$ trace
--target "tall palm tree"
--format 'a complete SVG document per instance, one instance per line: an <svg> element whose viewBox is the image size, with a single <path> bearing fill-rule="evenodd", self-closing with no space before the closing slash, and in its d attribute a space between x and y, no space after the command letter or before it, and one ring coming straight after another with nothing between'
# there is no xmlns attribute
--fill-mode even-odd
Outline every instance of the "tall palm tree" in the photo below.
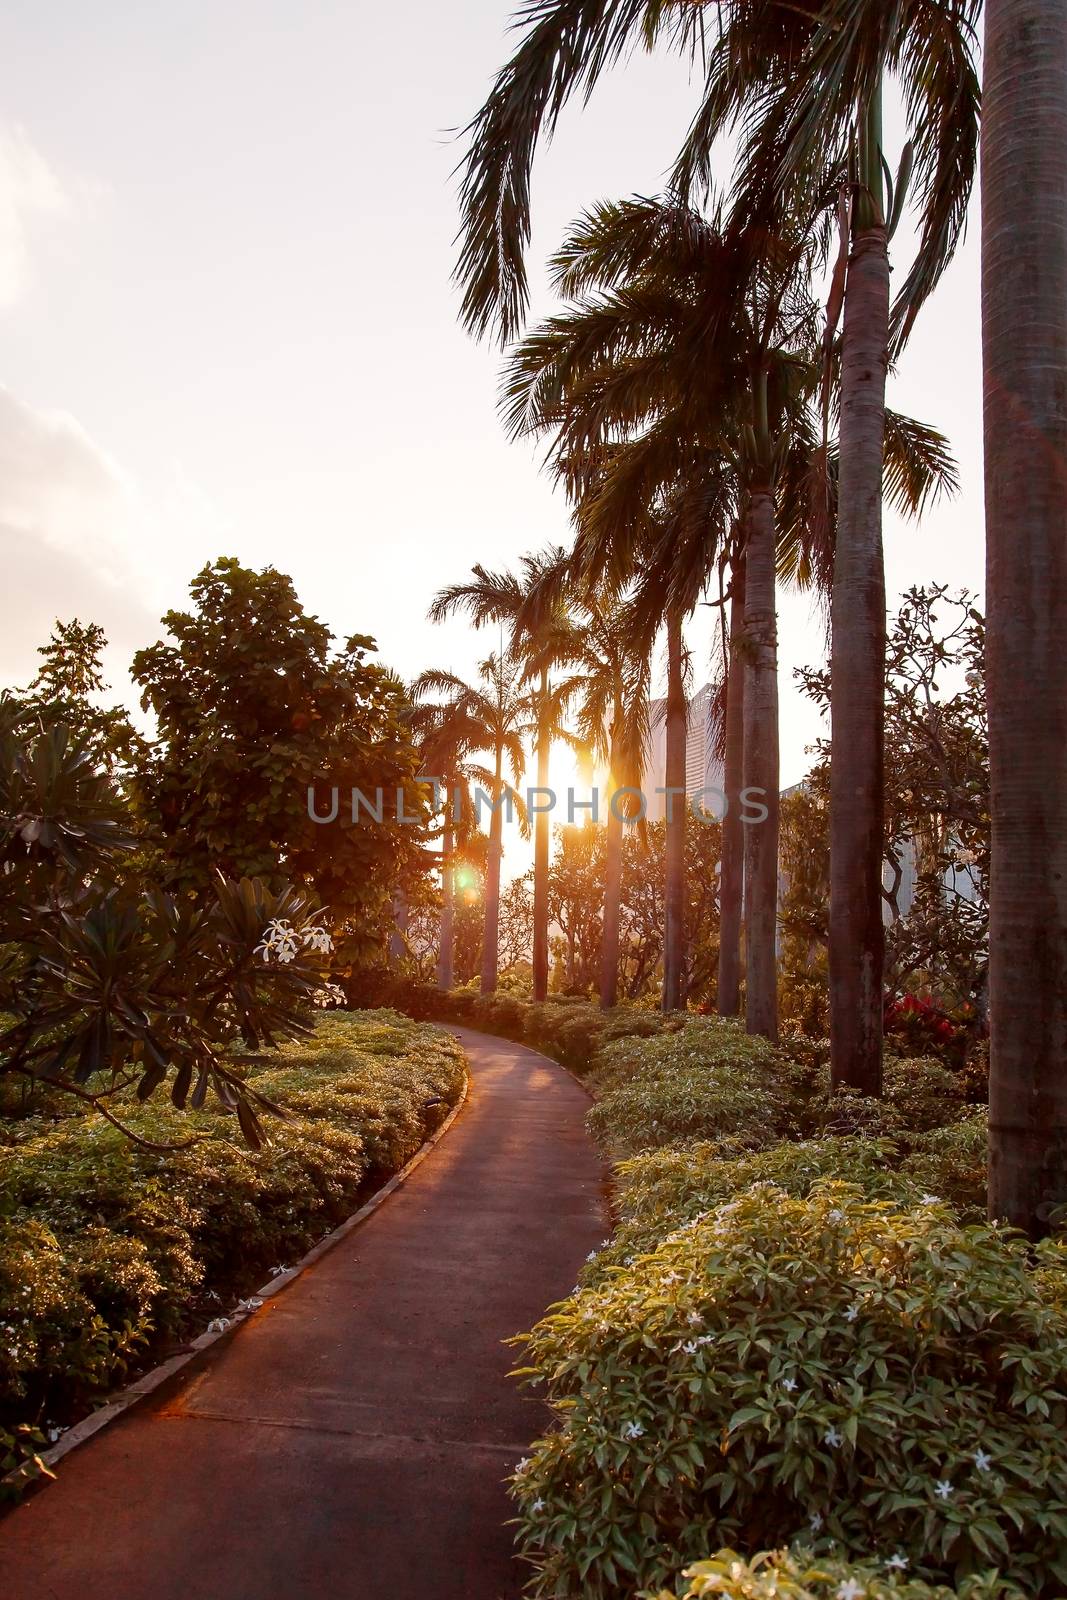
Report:
<svg viewBox="0 0 1067 1600"><path fill-rule="evenodd" d="M719 890L720 941L716 1004L720 1016L738 1016L741 1000L741 941L744 883L743 857L745 829L741 819L741 792L744 785L744 674L740 646L744 630L745 594L745 556L743 543L737 536L732 542L729 591L730 619L727 629L724 617L726 594L721 595L720 626L724 634L722 655L724 680L723 733L724 805Z"/></svg>
<svg viewBox="0 0 1067 1600"><path fill-rule="evenodd" d="M566 617L559 623L558 659L566 661L569 669L563 693L576 704L577 748L591 770L594 760L606 767L608 779L606 796L595 791L594 820L605 826L605 871L600 974L600 1003L606 1010L617 1004L620 933L623 830L635 817L632 796L624 792L639 785L648 739L650 673L648 652L634 646L635 612L608 589L597 590L578 568L572 555L563 555L544 567L528 601L533 610L553 609L561 616L566 595ZM606 813L598 803L606 800Z"/></svg>
<svg viewBox="0 0 1067 1600"><path fill-rule="evenodd" d="M443 696L442 718L467 728L471 750L484 750L492 756L492 767L468 766L473 779L485 787L476 795L475 814L480 810L480 794L488 790L491 813L486 873L481 993L492 993L497 986L499 913L504 809L515 809L524 832L527 827L526 809L517 788L524 765L523 740L533 730L531 697L516 690L514 669L504 657L491 653L478 667L478 681L472 685L450 671L430 669L420 674L411 688L417 702L432 695ZM506 760L513 780L509 783L504 774Z"/></svg>
<svg viewBox="0 0 1067 1600"><path fill-rule="evenodd" d="M740 508L750 579L744 641L738 653L746 681L745 786L762 792L766 818L745 830L748 976L745 1025L772 1038L778 1029L776 964L778 765L775 577L779 478L790 449L813 456L814 440L806 406L813 368L803 349L814 340L815 307L806 289L806 248L765 247L674 201L638 200L599 206L577 222L552 264L557 287L577 303L526 338L513 358L505 390L512 429L556 430L555 457L578 500L579 554L585 566L625 581L654 506L681 490L714 489L718 513L711 537L691 547L698 566L690 575L690 607L715 570L724 523L723 505ZM672 979L664 1001L678 994L680 930L673 915L666 963ZM677 775L679 731L684 775L684 733L676 678L669 754ZM681 871L683 818L670 839L672 863ZM666 540L661 558L674 569L673 591L681 575L672 539ZM667 609L676 664L680 665L679 619ZM667 905L681 905L680 885L673 879ZM624 452L613 440L630 435Z"/></svg>
<svg viewBox="0 0 1067 1600"><path fill-rule="evenodd" d="M982 291L985 370L985 483L987 523L987 685L989 701L992 837L990 916L990 1213L1037 1235L1047 1230L1049 1209L1067 1200L1067 746L1067 92L1067 12L1057 0L987 0L982 175Z"/></svg>
<svg viewBox="0 0 1067 1600"><path fill-rule="evenodd" d="M541 801L535 812L532 965L532 996L535 1003L547 998L549 970L549 929L548 880L550 849L550 814L543 797L548 794L552 743L567 737L563 719L568 692L566 685L553 685L550 673L565 652L568 635L558 596L554 604L543 606L536 603L540 581L546 570L562 560L563 551L556 546L537 556L522 557L520 575L488 571L481 563L474 566L470 580L441 589L430 609L431 620L441 621L459 609L467 610L477 628L493 622L509 628L508 654L520 667L523 682L529 684L535 724L534 750Z"/></svg>
<svg viewBox="0 0 1067 1600"><path fill-rule="evenodd" d="M572 92L590 93L600 75L636 43L651 49L660 40L708 63L704 96L678 160L673 182L683 197L708 180L714 141L734 121L744 125L738 166L740 211L756 227L779 228L784 214L805 214L810 200L839 189L844 246L835 277L829 335L845 303L841 359L841 482L833 612L839 626L833 662L837 802L831 821L834 884L831 942L833 1072L835 1079L878 1093L881 1086L881 871L884 609L880 510L885 373L893 328L898 349L951 256L964 222L976 159L979 97L973 55L978 0L947 7L938 0L828 0L725 0L717 9L717 31L708 47L702 6L666 7L658 0L546 0L530 10L521 41L471 125L462 189L463 241L456 275L464 287L463 317L473 331L514 337L526 309L530 171L539 137L551 131ZM887 237L899 216L912 171L920 218L920 246L889 320ZM885 74L899 81L914 134L888 193L883 190L881 99Z"/></svg>
<svg viewBox="0 0 1067 1600"><path fill-rule="evenodd" d="M457 855L469 844L476 829L476 812L472 797L477 768L472 766L470 756L483 748L484 731L481 725L454 696L442 702L431 702L412 688L412 733L420 749L422 770L436 779L440 786L441 814L440 839L441 905L438 942L437 983L441 989L451 989L454 979L455 935L455 881Z"/></svg>

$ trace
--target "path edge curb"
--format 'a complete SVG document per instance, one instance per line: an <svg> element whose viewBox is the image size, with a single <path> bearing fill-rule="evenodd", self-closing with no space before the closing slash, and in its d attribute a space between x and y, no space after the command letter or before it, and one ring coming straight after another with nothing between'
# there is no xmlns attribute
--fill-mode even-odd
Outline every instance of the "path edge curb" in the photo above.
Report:
<svg viewBox="0 0 1067 1600"><path fill-rule="evenodd" d="M443 1122L406 1163L362 1206L307 1251L293 1266L276 1275L255 1291L228 1316L224 1327L202 1333L189 1343L189 1347L153 1368L64 1433L61 1439L47 1450L38 1453L38 1459L49 1469L142 1401L214 1345L230 1337L262 1307L256 1303L271 1300L366 1221L415 1171L443 1138L466 1104L471 1086L470 1061L465 1052L465 1071L460 1097ZM40 1476L29 1480L25 1487L32 1491L44 1488L50 1479ZM0 1481L13 1483L23 1477L20 1468L15 1468Z"/></svg>

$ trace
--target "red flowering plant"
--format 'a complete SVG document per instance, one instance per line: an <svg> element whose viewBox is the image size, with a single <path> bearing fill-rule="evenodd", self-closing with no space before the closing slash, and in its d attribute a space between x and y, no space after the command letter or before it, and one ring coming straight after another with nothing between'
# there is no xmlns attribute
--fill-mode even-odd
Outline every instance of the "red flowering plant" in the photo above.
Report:
<svg viewBox="0 0 1067 1600"><path fill-rule="evenodd" d="M886 995L883 1013L883 1026L886 1042L908 1057L934 1057L953 1067L962 1066L973 1027L972 1007L966 1003L962 1009L965 1014L957 1019L928 998L908 992L898 996Z"/></svg>

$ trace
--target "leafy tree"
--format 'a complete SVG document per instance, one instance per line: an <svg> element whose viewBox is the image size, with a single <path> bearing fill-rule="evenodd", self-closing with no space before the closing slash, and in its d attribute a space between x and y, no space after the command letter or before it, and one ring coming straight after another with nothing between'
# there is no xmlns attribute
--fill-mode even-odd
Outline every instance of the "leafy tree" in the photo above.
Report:
<svg viewBox="0 0 1067 1600"><path fill-rule="evenodd" d="M17 711L17 725L28 731L63 724L74 741L84 748L95 764L119 776L127 775L145 759L147 744L134 728L124 706L101 707L97 699L110 688L103 678L102 655L107 643L103 629L95 623L83 624L76 618L68 622L56 621L48 643L37 648L42 660L38 673L26 689L9 698L9 711Z"/></svg>
<svg viewBox="0 0 1067 1600"><path fill-rule="evenodd" d="M555 951L557 962L556 985L568 994L588 994L596 983L601 951L606 842L605 829L592 825L563 824L556 828L556 850L549 869L549 909L552 923L561 930Z"/></svg>
<svg viewBox="0 0 1067 1600"><path fill-rule="evenodd" d="M506 969L529 963L532 951L534 926L532 886L533 872L511 879L501 894L499 928L499 954L501 966Z"/></svg>
<svg viewBox="0 0 1067 1600"><path fill-rule="evenodd" d="M128 1133L114 1107L131 1091L144 1100L169 1079L173 1103L199 1107L210 1088L233 1113L247 1142L257 1146L263 1140L256 1108L277 1109L242 1083L239 1052L309 1031L310 1002L319 995L332 943L309 896L282 884L273 890L258 880L231 881L218 874L199 906L144 886L127 864L135 841L125 826L125 808L112 778L94 766L91 753L60 723L26 736L9 714L0 718L0 1005L9 1018L0 1038L0 1079L40 1083L80 1098Z"/></svg>
<svg viewBox="0 0 1067 1600"><path fill-rule="evenodd" d="M984 673L985 625L971 595L938 585L906 592L888 634L885 678L887 744L886 803L881 847L883 895L889 921L884 984L890 997L918 987L947 1009L967 1007L978 1030L984 1021L988 958L989 776ZM783 842L784 889L780 913L783 932L783 983L794 991L816 982L825 969L822 954L829 942L829 833L830 755L824 742L818 762L803 786L784 802L790 816ZM827 672L803 672L806 689L825 711L831 693ZM905 870L916 869L911 904L901 904ZM813 998L807 1008L812 1017L821 1014Z"/></svg>
<svg viewBox="0 0 1067 1600"><path fill-rule="evenodd" d="M163 618L171 637L137 653L132 671L160 735L136 784L138 806L154 825L160 882L168 890L205 895L215 872L311 888L337 920L343 964L370 963L382 949L390 923L393 890L420 844L428 814L428 791L416 784L418 759L409 728L410 705L399 679L371 658L373 640L355 634L335 653L327 626L304 612L289 578L272 568L256 572L226 557L204 568L191 583L192 609ZM309 791L317 816L333 822L311 820Z"/></svg>

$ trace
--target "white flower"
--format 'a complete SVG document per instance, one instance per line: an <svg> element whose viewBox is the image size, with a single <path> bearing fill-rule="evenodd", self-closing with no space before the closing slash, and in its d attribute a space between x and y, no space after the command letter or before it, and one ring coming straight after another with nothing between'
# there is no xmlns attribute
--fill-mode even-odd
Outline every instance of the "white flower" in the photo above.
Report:
<svg viewBox="0 0 1067 1600"><path fill-rule="evenodd" d="M984 1473L989 1471L992 1463L992 1456L980 1448L976 1452L974 1458L975 1465L977 1470Z"/></svg>
<svg viewBox="0 0 1067 1600"><path fill-rule="evenodd" d="M622 1439L629 1441L633 1441L642 1437L645 1432L643 1425L637 1421L631 1421L624 1425L622 1432Z"/></svg>
<svg viewBox="0 0 1067 1600"><path fill-rule="evenodd" d="M594 1249L587 1254L586 1261L590 1263L594 1262L597 1258L598 1252Z"/></svg>
<svg viewBox="0 0 1067 1600"><path fill-rule="evenodd" d="M697 1352L698 1346L696 1340L690 1340L680 1346L681 1351L687 1355L693 1355Z"/></svg>
<svg viewBox="0 0 1067 1600"><path fill-rule="evenodd" d="M669 1285L681 1281L679 1273L672 1271L668 1271L663 1277L661 1281L663 1285Z"/></svg>
<svg viewBox="0 0 1067 1600"><path fill-rule="evenodd" d="M863 1586L852 1577L838 1585L836 1592L836 1600L859 1600L866 1592Z"/></svg>
<svg viewBox="0 0 1067 1600"><path fill-rule="evenodd" d="M538 1497L531 1504L529 1509L532 1514L538 1514L544 1510L546 1502L542 1498Z"/></svg>
<svg viewBox="0 0 1067 1600"><path fill-rule="evenodd" d="M828 1220L835 1223L844 1220L844 1212L837 1208L833 1208L828 1214Z"/></svg>
<svg viewBox="0 0 1067 1600"><path fill-rule="evenodd" d="M255 953L262 954L264 962L269 962L273 956L280 964L289 964L299 953L299 944L297 936L290 923L284 919L272 919L267 925L260 943L255 948Z"/></svg>
<svg viewBox="0 0 1067 1600"><path fill-rule="evenodd" d="M950 1481L946 1480L938 1480L935 1486L935 1493L937 1497L944 1501L949 1500L954 1492Z"/></svg>
<svg viewBox="0 0 1067 1600"><path fill-rule="evenodd" d="M208 1325L207 1332L212 1333L222 1333L229 1325L229 1318L221 1317L212 1320Z"/></svg>
<svg viewBox="0 0 1067 1600"><path fill-rule="evenodd" d="M329 933L324 929L318 926L312 925L304 929L301 936L304 946L320 954L330 954L333 949L333 940Z"/></svg>
<svg viewBox="0 0 1067 1600"><path fill-rule="evenodd" d="M858 1317L860 1313L860 1307L858 1303L853 1303L846 1309L845 1317L848 1322L854 1322Z"/></svg>
<svg viewBox="0 0 1067 1600"><path fill-rule="evenodd" d="M835 1427L831 1426L826 1432L823 1437L824 1443L831 1448L837 1448L842 1444L843 1440L842 1436Z"/></svg>
<svg viewBox="0 0 1067 1600"><path fill-rule="evenodd" d="M633 1255L627 1255L624 1259L624 1264L627 1268L633 1265L635 1258Z"/></svg>
<svg viewBox="0 0 1067 1600"><path fill-rule="evenodd" d="M313 1003L320 1008L324 1009L332 1005L343 1005L346 999L345 991L341 986L334 983L328 983L313 992L312 998Z"/></svg>
<svg viewBox="0 0 1067 1600"><path fill-rule="evenodd" d="M520 1475L526 1471L530 1464L530 1458L524 1457L517 1462L514 1471L516 1476Z"/></svg>
<svg viewBox="0 0 1067 1600"><path fill-rule="evenodd" d="M906 1571L909 1565L909 1561L902 1553L898 1552L887 1560L886 1565L888 1570Z"/></svg>
<svg viewBox="0 0 1067 1600"><path fill-rule="evenodd" d="M691 1327L703 1327L705 1318L699 1313L694 1311L689 1313L686 1320Z"/></svg>
<svg viewBox="0 0 1067 1600"><path fill-rule="evenodd" d="M931 1194L924 1194L921 1198L921 1203L924 1205L935 1205L941 1203L938 1196Z"/></svg>
<svg viewBox="0 0 1067 1600"><path fill-rule="evenodd" d="M820 1512L814 1511L809 1519L809 1526L812 1532L816 1534L821 1530L824 1520Z"/></svg>
<svg viewBox="0 0 1067 1600"><path fill-rule="evenodd" d="M795 1379L791 1377L782 1381L782 1387L787 1393L791 1393L795 1391L797 1387L797 1383Z"/></svg>
<svg viewBox="0 0 1067 1600"><path fill-rule="evenodd" d="M600 1249L607 1248L611 1243L610 1238L606 1238L601 1241Z"/></svg>

